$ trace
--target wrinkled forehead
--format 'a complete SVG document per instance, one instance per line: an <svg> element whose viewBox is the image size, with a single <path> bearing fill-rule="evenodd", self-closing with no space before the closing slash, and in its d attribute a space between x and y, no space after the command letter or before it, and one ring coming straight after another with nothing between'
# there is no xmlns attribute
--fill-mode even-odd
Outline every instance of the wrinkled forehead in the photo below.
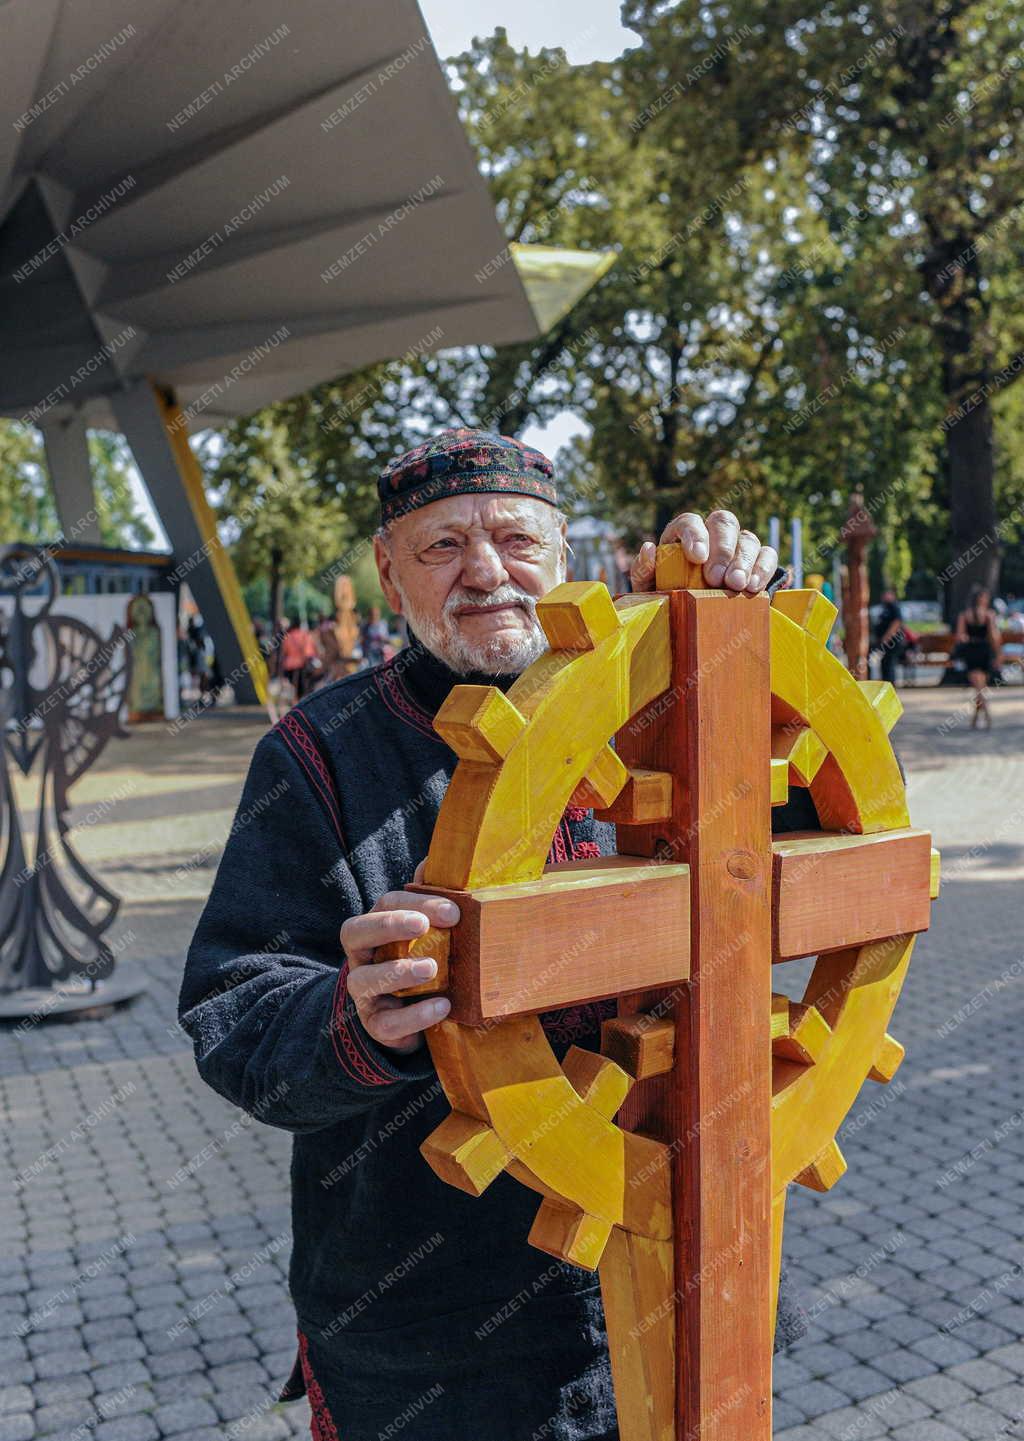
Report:
<svg viewBox="0 0 1024 1441"><path fill-rule="evenodd" d="M391 531L393 536L414 544L444 534L460 533L466 534L476 531L496 532L514 525L542 537L550 533L557 527L558 513L552 505L534 497L493 493L481 493L447 497L424 506L392 523Z"/></svg>

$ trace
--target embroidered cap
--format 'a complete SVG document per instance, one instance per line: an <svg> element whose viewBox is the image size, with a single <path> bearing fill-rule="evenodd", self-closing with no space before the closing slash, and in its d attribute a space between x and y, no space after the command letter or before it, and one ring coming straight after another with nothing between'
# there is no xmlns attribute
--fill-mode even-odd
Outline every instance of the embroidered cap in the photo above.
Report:
<svg viewBox="0 0 1024 1441"><path fill-rule="evenodd" d="M382 523L449 496L471 493L498 492L532 496L556 506L557 498L553 463L539 451L518 440L487 431L461 428L448 430L392 460L379 475L378 484Z"/></svg>

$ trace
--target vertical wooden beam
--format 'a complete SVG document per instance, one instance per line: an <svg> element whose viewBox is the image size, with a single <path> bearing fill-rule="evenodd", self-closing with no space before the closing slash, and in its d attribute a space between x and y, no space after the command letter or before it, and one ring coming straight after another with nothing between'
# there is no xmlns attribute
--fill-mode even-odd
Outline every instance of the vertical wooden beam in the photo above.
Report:
<svg viewBox="0 0 1024 1441"><path fill-rule="evenodd" d="M771 896L769 622L767 600L729 597L720 592L676 591L671 596L675 670L668 705L652 707L653 723L619 733L619 754L626 764L671 770L677 781L672 824L619 831L628 848L690 862L692 879L691 981L622 1006L622 1010L649 1009L676 1018L676 1063L672 1073L637 1083L624 1107L622 1120L671 1144L674 1163L676 1330L676 1435L679 1441L770 1441L772 1345L770 1147Z"/></svg>

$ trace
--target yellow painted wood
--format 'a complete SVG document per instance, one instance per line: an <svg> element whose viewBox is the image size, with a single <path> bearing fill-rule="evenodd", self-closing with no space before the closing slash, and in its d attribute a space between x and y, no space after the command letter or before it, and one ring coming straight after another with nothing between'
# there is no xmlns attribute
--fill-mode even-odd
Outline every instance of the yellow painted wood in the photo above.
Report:
<svg viewBox="0 0 1024 1441"><path fill-rule="evenodd" d="M930 887L929 894L931 899L935 899L940 895L941 879L941 852L933 847L930 854Z"/></svg>
<svg viewBox="0 0 1024 1441"><path fill-rule="evenodd" d="M666 597L657 597L617 612L618 625L589 651L555 651L543 657L511 686L506 699L529 721L499 767L457 766L441 807L423 876L427 885L468 889L481 885L536 879L542 873L553 833L569 799L615 731L636 712L668 686L671 660ZM575 602L558 598L567 588L560 585L550 595L559 604L560 625L567 626L564 611ZM592 621L586 614L575 623L576 632Z"/></svg>
<svg viewBox="0 0 1024 1441"><path fill-rule="evenodd" d="M789 997L783 994L773 993L772 998L771 1031L771 1038L773 1042L777 1039L788 1035L790 1027L790 1007L791 1003Z"/></svg>
<svg viewBox="0 0 1024 1441"><path fill-rule="evenodd" d="M887 733L891 731L903 712L903 705L895 688L890 682L875 680L858 680L858 685L882 721Z"/></svg>
<svg viewBox="0 0 1024 1441"><path fill-rule="evenodd" d="M800 627L823 647L828 639L838 613L837 607L820 592L812 589L790 589L776 592L772 599L773 608Z"/></svg>
<svg viewBox="0 0 1024 1441"><path fill-rule="evenodd" d="M798 1183L808 1188L821 1192L831 1189L845 1172L847 1164L837 1143L833 1138L813 1160L809 1166L795 1178Z"/></svg>
<svg viewBox="0 0 1024 1441"><path fill-rule="evenodd" d="M525 730L526 722L504 693L497 687L458 685L451 691L435 717L434 728L461 759L488 764L497 764L506 757Z"/></svg>
<svg viewBox="0 0 1024 1441"><path fill-rule="evenodd" d="M787 1191L784 1187L772 1199L772 1309L771 1326L774 1334L777 1316L779 1287L782 1259L782 1248Z"/></svg>
<svg viewBox="0 0 1024 1441"><path fill-rule="evenodd" d="M640 1237L613 1228L599 1270L618 1415L618 1429L623 1441L675 1441L675 1305L672 1243Z"/></svg>
<svg viewBox="0 0 1024 1441"><path fill-rule="evenodd" d="M237 639L245 664L260 702L266 704L268 692L266 663L255 637L250 616L231 560L220 539L214 515L206 496L201 467L191 447L186 419L180 405L155 384L153 390L156 402L189 505L204 543L204 549Z"/></svg>
<svg viewBox="0 0 1024 1441"><path fill-rule="evenodd" d="M771 769L771 779L770 783L771 803L773 807L786 804L789 799L789 784L790 774L788 761L784 759L774 759L770 761Z"/></svg>
<svg viewBox="0 0 1024 1441"><path fill-rule="evenodd" d="M606 809L612 805L628 781L627 769L611 747L606 745L598 754L585 776L573 793L570 803L588 808Z"/></svg>
<svg viewBox="0 0 1024 1441"><path fill-rule="evenodd" d="M551 592L537 605L537 616L552 650L579 651L592 650L618 629L619 619L607 587L602 582L566 582Z"/></svg>
<svg viewBox="0 0 1024 1441"><path fill-rule="evenodd" d="M905 1053L905 1048L890 1035L886 1034L869 1074L870 1078L878 1082L885 1083L891 1081L903 1060Z"/></svg>
<svg viewBox="0 0 1024 1441"><path fill-rule="evenodd" d="M560 1068L537 1019L530 1017L477 1029L444 1022L427 1037L447 1095L461 1114L458 1132L442 1147L441 1127L427 1143L465 1183L480 1184L503 1157L507 1172L543 1196L536 1237L551 1253L599 1261L623 1441L673 1441L674 1311L668 1147L617 1127L612 1120L630 1085L623 1066L573 1050ZM567 802L598 766L615 731L669 685L671 659L665 596L632 595L615 604L613 626L603 601L587 586L553 592L548 634L560 644L519 679L505 698L524 723L510 741L460 763L441 811L427 866L426 883L438 887L514 889L541 876L552 832ZM896 1070L900 1049L887 1030L913 948L913 937L899 936L820 956L801 1002L773 997L772 1216L773 1271L777 1279L787 1184L797 1181L821 1190L835 1183L846 1166L834 1138L867 1075L886 1081ZM886 692L862 688L822 646L835 611L816 591L776 596L771 615L772 725L798 739L772 758L772 803L788 798L788 784L806 780L826 828L848 835L817 838L824 849L857 834L880 834L908 824L904 788L886 731L893 711ZM656 579L660 588L699 588L703 581L680 564L680 547L668 547ZM633 779L628 777L614 805L622 804Z"/></svg>
<svg viewBox="0 0 1024 1441"><path fill-rule="evenodd" d="M514 1158L509 1171L542 1193L572 1204L588 1214L641 1234L664 1239L671 1234L670 1177L666 1145L621 1130L595 1108L581 1099L555 1058L538 1019L525 1017L480 1029L445 1022L429 1031L430 1047L452 1105L492 1127L507 1152Z"/></svg>
<svg viewBox="0 0 1024 1441"><path fill-rule="evenodd" d="M623 1103L633 1083L631 1075L611 1059L595 1052L588 1051L572 1045L561 1063L564 1073L581 1099L593 1107L603 1116L609 1119L613 1118Z"/></svg>
<svg viewBox="0 0 1024 1441"><path fill-rule="evenodd" d="M585 1213L577 1208L568 1208L546 1197L541 1203L528 1236L529 1243L547 1253L587 1270L596 1270L612 1231L611 1223Z"/></svg>
<svg viewBox="0 0 1024 1441"><path fill-rule="evenodd" d="M421 1152L440 1179L474 1196L480 1196L486 1188L505 1168L511 1158L491 1127L473 1117L453 1110L435 1130L421 1148Z"/></svg>
<svg viewBox="0 0 1024 1441"><path fill-rule="evenodd" d="M816 1006L829 1024L832 1033L823 1055L810 1067L785 1060L775 1061L773 1088L773 1194L777 1194L815 1163L839 1130L882 1046L913 950L914 937L901 936L819 958L804 994L804 1003Z"/></svg>
<svg viewBox="0 0 1024 1441"><path fill-rule="evenodd" d="M831 1030L824 1018L815 1006L807 1006L794 1003L789 1007L789 1027L785 1035L773 1039L773 1055L805 1065L815 1064L824 1055L831 1037Z"/></svg>
<svg viewBox="0 0 1024 1441"><path fill-rule="evenodd" d="M780 597L794 593L780 592L773 598L771 610L771 684L774 719L781 724L797 718L813 730L829 754L809 787L823 827L827 830L867 833L909 825L905 788L883 721L841 662L784 612ZM816 592L811 592L828 606L828 602Z"/></svg>
<svg viewBox="0 0 1024 1441"><path fill-rule="evenodd" d="M808 786L817 774L828 755L824 744L809 726L788 727L781 726L773 728L772 741L772 760L785 761L788 766L788 783L803 787Z"/></svg>
<svg viewBox="0 0 1024 1441"><path fill-rule="evenodd" d="M673 800L673 776L667 772L632 767L627 770L626 783L610 807L595 809L596 818L606 822L624 825L640 825L666 819L672 814Z"/></svg>

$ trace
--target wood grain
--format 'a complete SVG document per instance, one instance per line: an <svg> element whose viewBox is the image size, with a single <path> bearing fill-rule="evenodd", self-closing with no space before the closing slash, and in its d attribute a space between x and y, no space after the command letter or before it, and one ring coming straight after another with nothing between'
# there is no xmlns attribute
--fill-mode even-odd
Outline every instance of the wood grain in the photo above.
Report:
<svg viewBox="0 0 1024 1441"><path fill-rule="evenodd" d="M471 1025L683 981L689 973L690 884L686 865L644 865L619 856L561 864L536 881L464 891L410 884L407 889L449 897L459 906L463 917L449 932L448 978L452 1020ZM643 944L637 945L637 925L642 915Z"/></svg>
<svg viewBox="0 0 1024 1441"><path fill-rule="evenodd" d="M668 1143L674 1156L677 1441L768 1441L771 1435L772 1221L770 1182L771 995L770 978L771 922L769 608L764 599L730 598L719 592L676 592L670 597L675 661L670 691L617 736L617 750L626 764L672 772L678 800L670 822L618 829L619 849L688 860L693 877L690 983L667 993L652 991L620 1004L620 1014L646 1010L676 1018L676 1063L672 1073L635 1084L619 1120Z"/></svg>
<svg viewBox="0 0 1024 1441"><path fill-rule="evenodd" d="M831 835L818 832L793 833L777 838L773 845L773 959L777 961L828 952L897 935L926 931L930 922L931 839L928 832L906 828L874 835Z"/></svg>

